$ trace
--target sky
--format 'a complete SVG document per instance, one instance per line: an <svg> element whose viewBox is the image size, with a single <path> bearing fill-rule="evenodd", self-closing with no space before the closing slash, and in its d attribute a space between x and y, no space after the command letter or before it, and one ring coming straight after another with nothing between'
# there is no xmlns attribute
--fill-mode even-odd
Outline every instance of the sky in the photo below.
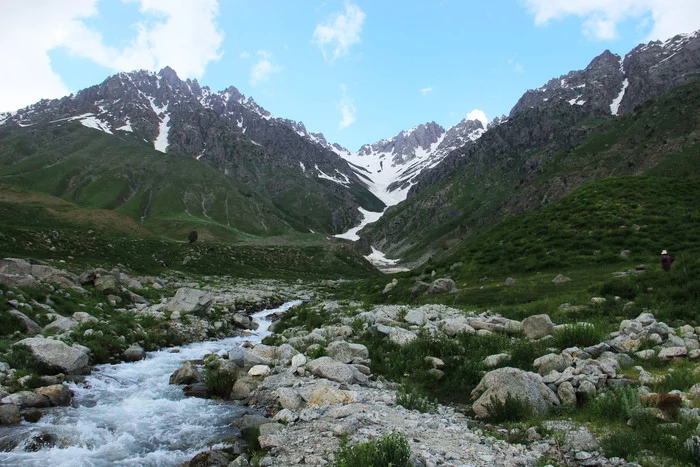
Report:
<svg viewBox="0 0 700 467"><path fill-rule="evenodd" d="M143 69L156 71L170 65L182 79L191 78L217 92L232 85L276 116L304 122L308 131L323 133L328 140L355 152L363 144L389 138L424 122L435 121L446 129L466 117L489 121L510 111L524 91L540 87L550 79L585 67L606 48L621 56L639 44L700 30L700 0L689 0L329 0L0 0L0 112L15 110L45 98L57 98L99 83L116 72Z"/></svg>

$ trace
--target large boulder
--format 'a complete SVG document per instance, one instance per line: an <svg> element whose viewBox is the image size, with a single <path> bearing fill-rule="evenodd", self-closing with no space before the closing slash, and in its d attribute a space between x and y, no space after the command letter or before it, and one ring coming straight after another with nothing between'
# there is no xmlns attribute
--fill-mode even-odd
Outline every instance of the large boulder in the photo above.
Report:
<svg viewBox="0 0 700 467"><path fill-rule="evenodd" d="M180 369L176 370L170 377L169 382L170 384L181 385L188 385L200 382L202 381L202 377L192 362L186 361Z"/></svg>
<svg viewBox="0 0 700 467"><path fill-rule="evenodd" d="M212 296L206 292L196 289L184 287L177 290L176 295L170 299L167 305L167 310L180 313L181 315L190 313L200 315L206 315L210 310L213 300Z"/></svg>
<svg viewBox="0 0 700 467"><path fill-rule="evenodd" d="M554 334L554 325L549 316L545 314L541 314L539 315L534 315L527 318L522 322L524 331L527 337L531 339L539 339L546 336Z"/></svg>
<svg viewBox="0 0 700 467"><path fill-rule="evenodd" d="M467 333L472 334L476 332L476 331L469 323L466 317L462 316L456 316L458 317L445 318L442 322L441 328L442 332L451 337L455 336L461 333Z"/></svg>
<svg viewBox="0 0 700 467"><path fill-rule="evenodd" d="M380 333L386 335L391 342L400 346L406 345L411 342L417 338L416 334L408 330L401 328L379 324L374 327Z"/></svg>
<svg viewBox="0 0 700 467"><path fill-rule="evenodd" d="M43 333L51 335L52 334L56 334L68 331L72 328L77 326L80 323L70 318L64 317L59 315L55 315L54 320L43 328Z"/></svg>
<svg viewBox="0 0 700 467"><path fill-rule="evenodd" d="M0 425L8 425L19 424L21 420L20 411L18 406L13 404L6 404L4 405L0 405Z"/></svg>
<svg viewBox="0 0 700 467"><path fill-rule="evenodd" d="M95 290L105 295L118 295L120 291L120 282L118 276L110 274L106 274L99 277L97 277L94 281Z"/></svg>
<svg viewBox="0 0 700 467"><path fill-rule="evenodd" d="M365 360L369 358L369 351L365 345L354 343L350 343L343 341L335 341L328 345L327 350L328 355L335 360L344 363L352 363L354 359Z"/></svg>
<svg viewBox="0 0 700 467"><path fill-rule="evenodd" d="M36 335L41 333L41 327L35 322L23 313L19 311L14 309L10 309L7 313L12 316L18 319L22 322L23 330L24 334L31 335Z"/></svg>
<svg viewBox="0 0 700 467"><path fill-rule="evenodd" d="M353 366L335 361L331 357L325 356L311 361L306 364L306 368L313 374L318 377L324 378L346 384L350 384L354 382L364 383L368 380L367 376L363 374Z"/></svg>
<svg viewBox="0 0 700 467"><path fill-rule="evenodd" d="M476 388L472 392L472 398L474 402L472 408L475 414L481 418L486 418L490 415L489 406L496 400L504 403L509 396L529 403L535 415L545 414L551 406L560 404L558 396L542 381L542 377L537 374L510 367L504 367L487 373Z"/></svg>
<svg viewBox="0 0 700 467"><path fill-rule="evenodd" d="M41 387L34 390L35 393L47 397L52 406L69 406L73 396L73 392L66 386L62 384L55 384L52 385Z"/></svg>
<svg viewBox="0 0 700 467"><path fill-rule="evenodd" d="M456 285L453 279L446 278L440 278L432 282L428 288L426 294L435 294L448 293L452 292L456 290Z"/></svg>
<svg viewBox="0 0 700 467"><path fill-rule="evenodd" d="M49 283L53 283L65 288L78 287L79 283L78 277L73 274L63 270L52 267L43 262L31 259L27 260L12 258L0 259L0 274L7 276L14 276L18 278L26 277L30 276L39 281Z"/></svg>
<svg viewBox="0 0 700 467"><path fill-rule="evenodd" d="M138 343L134 343L123 352L122 356L125 362L130 362L139 361L145 359L145 351Z"/></svg>
<svg viewBox="0 0 700 467"><path fill-rule="evenodd" d="M30 348L36 360L40 363L67 374L85 374L89 373L89 357L82 347L74 346L70 346L60 341L52 339L47 339L43 337L34 337L23 339L14 345L21 344Z"/></svg>
<svg viewBox="0 0 700 467"><path fill-rule="evenodd" d="M5 404L12 404L20 407L21 408L39 408L52 406L49 398L41 394L29 391L20 391L9 395L0 400L0 403Z"/></svg>

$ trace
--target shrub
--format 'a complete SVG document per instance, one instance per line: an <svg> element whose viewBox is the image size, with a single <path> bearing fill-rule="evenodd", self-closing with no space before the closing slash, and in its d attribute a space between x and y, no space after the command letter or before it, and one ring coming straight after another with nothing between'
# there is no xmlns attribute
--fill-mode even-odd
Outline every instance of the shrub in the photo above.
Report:
<svg viewBox="0 0 700 467"><path fill-rule="evenodd" d="M189 243L193 243L197 241L198 237L198 232L195 230L194 230L190 232L189 231L188 238Z"/></svg>
<svg viewBox="0 0 700 467"><path fill-rule="evenodd" d="M528 400L518 398L508 394L504 402L496 398L492 398L486 405L489 415L486 420L492 423L500 423L508 421L512 422L525 420L531 417L534 413L532 405Z"/></svg>
<svg viewBox="0 0 700 467"><path fill-rule="evenodd" d="M642 410L638 388L624 386L622 387L616 387L611 390L600 395L590 402L590 408L594 416L604 419L612 421L626 422Z"/></svg>
<svg viewBox="0 0 700 467"><path fill-rule="evenodd" d="M437 400L435 399L431 401L428 397L421 395L416 389L406 390L402 388L397 395L397 404L398 404L410 410L417 410L422 413L434 412L437 408Z"/></svg>
<svg viewBox="0 0 700 467"><path fill-rule="evenodd" d="M379 440L355 444L349 444L346 439L341 439L340 447L335 453L335 461L333 465L337 467L408 467L411 453L408 441L403 434L396 432L387 433Z"/></svg>
<svg viewBox="0 0 700 467"><path fill-rule="evenodd" d="M652 385L652 390L657 393L667 393L673 390L678 390L686 392L698 381L698 377L694 373L691 368L685 367L679 367L677 368L673 368L669 373L665 375L661 381Z"/></svg>
<svg viewBox="0 0 700 467"><path fill-rule="evenodd" d="M206 363L203 373L203 378L208 394L224 399L228 399L231 393L231 391L237 379L236 374L234 373L220 368L220 364L218 360L213 360L213 361Z"/></svg>
<svg viewBox="0 0 700 467"><path fill-rule="evenodd" d="M581 347L585 347L597 344L605 340L606 334L598 327L591 324L586 324L576 323L578 324L568 325L557 331L554 335L554 346L563 349L576 346Z"/></svg>
<svg viewBox="0 0 700 467"><path fill-rule="evenodd" d="M319 358L327 355L327 351L325 347L323 345L319 345L319 346L314 348L310 351L308 356L311 360Z"/></svg>

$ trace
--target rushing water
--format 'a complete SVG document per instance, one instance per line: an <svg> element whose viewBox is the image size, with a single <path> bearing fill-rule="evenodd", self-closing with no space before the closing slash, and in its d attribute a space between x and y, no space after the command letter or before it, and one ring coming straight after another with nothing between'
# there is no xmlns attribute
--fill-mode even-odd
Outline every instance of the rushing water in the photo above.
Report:
<svg viewBox="0 0 700 467"><path fill-rule="evenodd" d="M169 385L169 376L182 365L184 361L198 359L209 353L223 354L246 340L258 342L268 335L270 322L267 318L270 314L285 311L299 302L294 300L277 308L256 313L253 317L260 325L253 335L192 344L177 348L148 353L146 359L138 362L97 366L83 384L71 384L76 407L51 408L38 423L23 422L18 426L0 428L0 444L12 447L10 452L0 452L0 465L42 466L92 466L121 465L156 466L179 465L193 457L196 453L236 435L238 431L231 424L250 410L232 403L183 396L182 386Z"/></svg>

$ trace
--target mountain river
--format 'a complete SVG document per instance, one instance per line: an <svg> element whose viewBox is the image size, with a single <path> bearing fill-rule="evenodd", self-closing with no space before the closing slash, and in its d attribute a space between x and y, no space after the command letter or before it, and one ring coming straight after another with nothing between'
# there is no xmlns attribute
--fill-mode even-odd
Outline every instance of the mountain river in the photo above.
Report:
<svg viewBox="0 0 700 467"><path fill-rule="evenodd" d="M0 461L0 465L42 466L104 466L111 465L162 466L179 465L189 460L197 453L238 434L232 424L251 409L233 403L184 396L182 387L168 384L170 375L186 361L198 359L209 353L225 354L233 347L247 340L256 343L269 335L270 314L283 312L302 302L293 300L277 308L256 313L252 317L260 326L251 335L197 343L148 353L144 360L138 362L96 366L82 384L69 384L74 393L74 407L50 408L38 423L23 422L18 426L0 428Z"/></svg>

